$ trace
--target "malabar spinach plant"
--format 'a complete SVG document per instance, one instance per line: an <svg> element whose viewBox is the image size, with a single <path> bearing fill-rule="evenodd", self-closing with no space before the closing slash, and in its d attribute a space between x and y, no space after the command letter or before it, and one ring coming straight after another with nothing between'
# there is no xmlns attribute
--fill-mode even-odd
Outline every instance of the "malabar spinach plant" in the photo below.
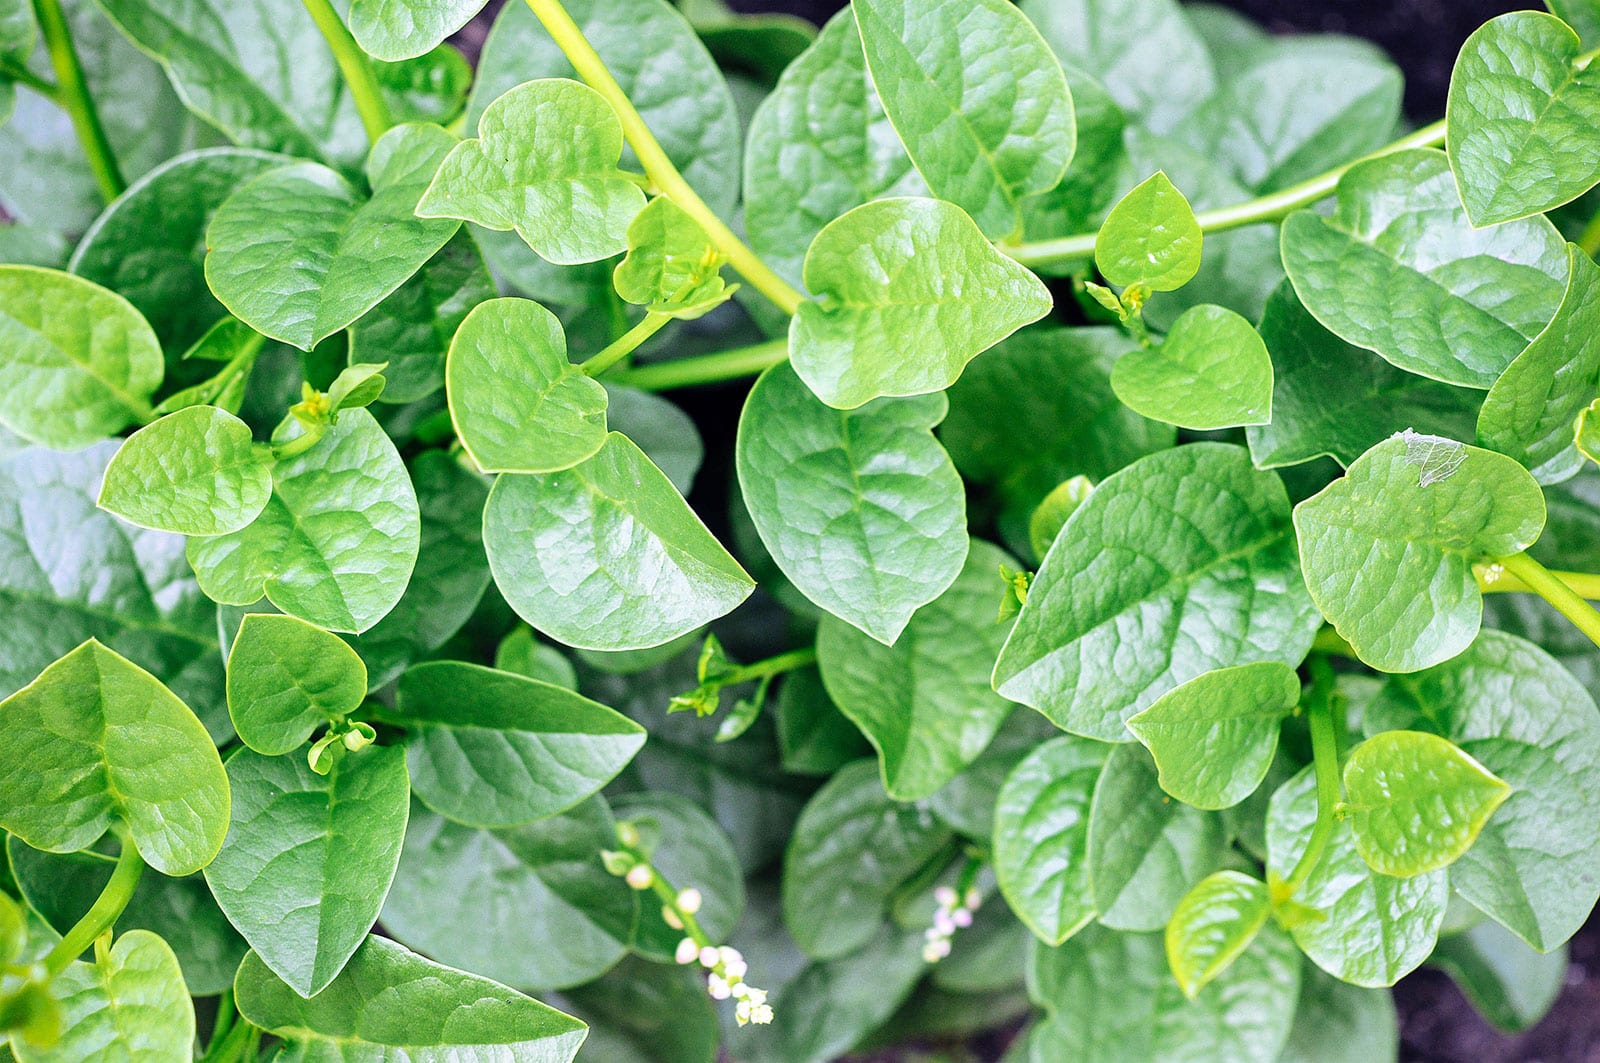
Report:
<svg viewBox="0 0 1600 1063"><path fill-rule="evenodd" d="M1392 1060L1398 1045L1390 985L1425 963L1449 972L1493 1023L1521 1029L1550 1005L1600 875L1600 299L1600 5L1574 0L1495 18L1461 49L1442 122L1406 129L1397 70L1375 49L1343 36L1275 37L1219 7L1129 0L856 0L823 28L693 0L510 0L472 68L450 41L484 0L0 0L0 627L0 1061L825 1061L855 1048L1026 1027L1008 1060Z"/></svg>

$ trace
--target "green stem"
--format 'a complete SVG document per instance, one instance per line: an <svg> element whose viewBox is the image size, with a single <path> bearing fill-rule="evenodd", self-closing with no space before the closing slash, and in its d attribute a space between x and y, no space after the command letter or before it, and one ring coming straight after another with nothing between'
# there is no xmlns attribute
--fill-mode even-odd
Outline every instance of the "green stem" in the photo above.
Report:
<svg viewBox="0 0 1600 1063"><path fill-rule="evenodd" d="M0 57L0 80L7 80L26 86L62 107L59 86L35 74L25 66L8 58Z"/></svg>
<svg viewBox="0 0 1600 1063"><path fill-rule="evenodd" d="M1309 698L1308 719L1311 734L1317 792L1317 810L1315 823L1307 846L1285 883L1288 897L1297 893L1320 860L1330 838L1335 822L1335 811L1341 799L1341 785L1338 762L1337 735L1333 714L1335 677L1331 667L1324 657L1314 656L1308 660L1313 682Z"/></svg>
<svg viewBox="0 0 1600 1063"><path fill-rule="evenodd" d="M282 444L272 446L272 458L281 461L295 457L307 451L317 444L323 437L326 431L326 426L319 426L314 429L307 429L300 435Z"/></svg>
<svg viewBox="0 0 1600 1063"><path fill-rule="evenodd" d="M768 267L705 203L672 163L627 96L559 0L526 0L527 4L585 82L607 99L620 118L625 137L653 184L697 222L738 273L787 314L794 315L804 297Z"/></svg>
<svg viewBox="0 0 1600 1063"><path fill-rule="evenodd" d="M1587 224L1577 241L1579 247L1592 258L1600 257L1600 211L1597 211Z"/></svg>
<svg viewBox="0 0 1600 1063"><path fill-rule="evenodd" d="M33 0L34 9L58 82L55 100L67 110L102 198L108 203L115 199L126 187L114 152L101 121L71 37L70 29L59 0Z"/></svg>
<svg viewBox="0 0 1600 1063"><path fill-rule="evenodd" d="M1276 192L1237 204L1199 212L1195 217L1205 233L1214 233L1258 223L1279 220L1296 210L1318 202L1334 192L1343 174L1360 162L1399 150L1440 145L1445 139L1445 122L1441 120L1399 139L1371 154L1342 164L1312 178ZM999 246L1000 250L1022 264L1033 267L1086 258L1093 256L1097 232L1086 232L1056 239Z"/></svg>
<svg viewBox="0 0 1600 1063"><path fill-rule="evenodd" d="M1570 621L1596 645L1600 647L1600 613L1564 581L1525 553L1520 553L1496 559L1507 572L1543 598Z"/></svg>
<svg viewBox="0 0 1600 1063"><path fill-rule="evenodd" d="M231 1027L221 1039L213 1042L201 1058L200 1063L232 1063L244 1056L257 1029L252 1024L241 1019Z"/></svg>
<svg viewBox="0 0 1600 1063"><path fill-rule="evenodd" d="M648 311L645 317L620 337L596 354L583 362L580 367L585 374L591 377L599 376L626 357L672 320L670 315Z"/></svg>
<svg viewBox="0 0 1600 1063"><path fill-rule="evenodd" d="M1507 592L1521 592L1538 593L1518 576L1508 571L1502 572L1491 578L1488 574L1489 566L1483 562L1474 566L1474 572L1480 592L1486 593ZM1548 573L1584 599L1600 600L1600 574L1554 570Z"/></svg>
<svg viewBox="0 0 1600 1063"><path fill-rule="evenodd" d="M651 883L652 890L665 907L671 910L683 925L685 933L702 949L715 944L704 931L693 915L684 911L678 904L678 892L653 865L650 865L652 874Z"/></svg>
<svg viewBox="0 0 1600 1063"><path fill-rule="evenodd" d="M656 363L620 371L612 375L613 382L651 391L662 391L721 382L759 374L767 369L784 361L787 356L787 339L778 339L754 345L711 354Z"/></svg>
<svg viewBox="0 0 1600 1063"><path fill-rule="evenodd" d="M768 677L808 666L817 661L817 651L810 647L784 653L740 667L716 677L718 685L732 685Z"/></svg>
<svg viewBox="0 0 1600 1063"><path fill-rule="evenodd" d="M109 881L93 905L45 957L44 965L51 979L60 974L103 933L112 927L129 903L142 875L144 864L132 839L126 832L119 830L121 851Z"/></svg>
<svg viewBox="0 0 1600 1063"><path fill-rule="evenodd" d="M304 6L328 44L345 80L370 142L375 143L393 124L371 60L356 42L329 0L303 0Z"/></svg>

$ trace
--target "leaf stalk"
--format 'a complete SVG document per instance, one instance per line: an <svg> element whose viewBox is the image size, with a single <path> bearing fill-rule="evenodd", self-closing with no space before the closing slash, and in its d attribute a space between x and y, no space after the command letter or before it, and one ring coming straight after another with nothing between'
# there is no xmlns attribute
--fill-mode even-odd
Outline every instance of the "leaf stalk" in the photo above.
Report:
<svg viewBox="0 0 1600 1063"><path fill-rule="evenodd" d="M580 367L585 374L591 377L599 376L627 357L671 320L671 315L653 312L646 312L645 317L620 337L599 352L583 362Z"/></svg>
<svg viewBox="0 0 1600 1063"><path fill-rule="evenodd" d="M112 927L130 902L141 878L145 865L131 836L124 829L116 828L121 844L121 850L109 881L89 910L68 932L44 958L44 966L51 979L60 974L104 933Z"/></svg>
<svg viewBox="0 0 1600 1063"><path fill-rule="evenodd" d="M610 375L612 381L652 392L716 383L759 374L787 359L787 340L781 338L750 346L622 370Z"/></svg>
<svg viewBox="0 0 1600 1063"><path fill-rule="evenodd" d="M1311 734L1317 793L1317 810L1315 823L1306 848L1285 881L1286 896L1291 897L1299 891L1322 857L1336 823L1336 810L1343 796L1338 761L1338 740L1333 713L1336 698L1334 673L1326 658L1314 655L1309 660L1312 684L1308 702L1308 722Z"/></svg>
<svg viewBox="0 0 1600 1063"><path fill-rule="evenodd" d="M115 154L102 123L73 41L69 25L59 0L33 0L34 10L57 80L52 98L67 111L83 150L102 199L109 204L127 188Z"/></svg>
<svg viewBox="0 0 1600 1063"><path fill-rule="evenodd" d="M1503 567L1506 573L1516 578L1528 589L1538 594L1570 621L1591 641L1600 647L1600 613L1560 576L1550 571L1525 552L1496 559L1496 563Z"/></svg>
<svg viewBox="0 0 1600 1063"><path fill-rule="evenodd" d="M372 61L357 43L329 0L303 0L304 6L329 46L343 76L370 142L375 143L393 124Z"/></svg>

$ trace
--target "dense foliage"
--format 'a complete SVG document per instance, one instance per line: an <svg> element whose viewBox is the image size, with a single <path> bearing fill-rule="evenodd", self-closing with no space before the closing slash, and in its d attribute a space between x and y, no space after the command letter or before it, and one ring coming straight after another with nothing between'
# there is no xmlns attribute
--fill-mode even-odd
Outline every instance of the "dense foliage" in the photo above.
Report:
<svg viewBox="0 0 1600 1063"><path fill-rule="evenodd" d="M1216 7L1135 0L858 0L819 31L789 18L737 16L710 0L512 0L499 15L475 71L447 40L485 0L1 0L0 8L0 497L0 1061L628 1062L825 1061L853 1048L1027 1026L1008 1060L1380 1061L1398 1052L1391 984L1426 962L1448 971L1492 1022L1512 1030L1537 1020L1562 984L1566 946L1600 896L1600 612L1600 385L1600 4L1573 0L1492 20L1463 47L1443 121L1406 132L1394 66L1346 37L1277 38ZM697 423L659 393L749 378L696 396Z"/></svg>

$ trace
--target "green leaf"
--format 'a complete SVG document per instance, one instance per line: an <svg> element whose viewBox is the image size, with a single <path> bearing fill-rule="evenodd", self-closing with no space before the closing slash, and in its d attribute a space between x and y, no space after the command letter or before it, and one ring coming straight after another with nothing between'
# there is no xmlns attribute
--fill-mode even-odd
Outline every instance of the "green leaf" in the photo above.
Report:
<svg viewBox="0 0 1600 1063"><path fill-rule="evenodd" d="M1464 439L1473 437L1483 392L1453 387L1400 369L1370 352L1346 343L1323 327L1301 304L1291 284L1284 280L1268 299L1259 330L1273 361L1272 423L1247 429L1252 460L1263 469L1298 464L1327 454L1348 468L1366 450L1406 427L1425 434Z"/></svg>
<svg viewBox="0 0 1600 1063"><path fill-rule="evenodd" d="M851 5L862 40L866 63L888 118L934 195L966 210L986 235L998 238L1021 234L1021 199L1048 190L1061 181L1077 142L1071 94L1059 64L1029 20L1005 0L853 0Z"/></svg>
<svg viewBox="0 0 1600 1063"><path fill-rule="evenodd" d="M1267 921L1271 908L1266 883L1238 871L1225 870L1213 873L1190 890L1179 903L1165 931L1165 945L1169 964L1183 994L1192 1001L1204 986L1216 979L1248 948Z"/></svg>
<svg viewBox="0 0 1600 1063"><path fill-rule="evenodd" d="M1283 262L1302 302L1327 328L1354 345L1370 349L1402 369L1449 383L1485 390L1545 326L1559 305L1566 276L1564 243L1546 218L1536 217L1475 230L1462 208L1445 153L1427 148L1390 153L1352 166L1339 182L1336 212L1330 217L1303 210L1286 219L1282 233Z"/></svg>
<svg viewBox="0 0 1600 1063"><path fill-rule="evenodd" d="M1041 559L1070 516L1092 492L1094 485L1088 477L1079 475L1062 482L1043 499L1030 517L1028 526L1029 542L1036 559Z"/></svg>
<svg viewBox="0 0 1600 1063"><path fill-rule="evenodd" d="M1056 946L1079 931L1096 914L1089 881L1088 834L1091 798L1110 748L1104 744L1071 736L1061 736L1039 746L1011 771L1000 791L994 818L993 859L997 883L1011 910L1044 943Z"/></svg>
<svg viewBox="0 0 1600 1063"><path fill-rule="evenodd" d="M416 495L397 450L368 411L352 410L342 412L321 441L302 454L275 462L272 496L259 518L233 534L189 540L188 557L202 588L215 602L249 606L265 595L278 608L330 630L360 632L372 627L395 606L416 563L420 531Z"/></svg>
<svg viewBox="0 0 1600 1063"><path fill-rule="evenodd" d="M993 661L1010 628L994 622L994 606L998 599L997 570L1015 560L989 544L974 540L956 580L934 600L918 609L892 645L883 645L830 614L823 617L817 643L820 669L828 694L841 711L856 724L878 750L884 787L892 800L913 801L929 797L981 754L1014 706L992 690L989 681Z"/></svg>
<svg viewBox="0 0 1600 1063"><path fill-rule="evenodd" d="M564 998L578 1016L590 1024L589 1054L617 1063L715 1063L720 1039L716 1004L709 998L699 967L659 964L628 956L601 979L568 992Z"/></svg>
<svg viewBox="0 0 1600 1063"><path fill-rule="evenodd" d="M699 317L731 297L734 288L725 284L719 272L725 258L696 221L669 198L658 195L634 218L627 231L628 254L613 273L616 291L625 301L646 307L650 312L666 314L687 320Z"/></svg>
<svg viewBox="0 0 1600 1063"><path fill-rule="evenodd" d="M423 55L457 32L471 20L485 4L485 0L353 0L349 12L349 29L356 40L368 54L379 60L394 62Z"/></svg>
<svg viewBox="0 0 1600 1063"><path fill-rule="evenodd" d="M666 643L732 610L749 595L754 583L704 526L667 479L631 441L613 431L598 454L569 470L548 475L500 476L490 494L484 518L485 542L495 581L514 610L538 630L572 647L608 650L641 649ZM544 544L536 557L525 546L536 540Z"/></svg>
<svg viewBox="0 0 1600 1063"><path fill-rule="evenodd" d="M37 1047L24 1037L13 1038L12 1047L19 1063L71 1063L91 1059L124 1059L141 1063L188 1063L192 1058L196 1016L175 955L161 938L146 930L133 930L119 936L103 961L94 964L74 963L52 981L51 992L61 1005L63 1022L60 1039L48 1048Z"/></svg>
<svg viewBox="0 0 1600 1063"><path fill-rule="evenodd" d="M1293 669L1283 663L1269 661L1242 665L1204 673L1166 693L1147 708L1127 719L1126 727L1150 750L1157 764L1161 789L1187 804L1208 810L1234 806L1254 792L1266 776L1277 749L1281 720L1293 712L1300 698L1300 682Z"/></svg>
<svg viewBox="0 0 1600 1063"><path fill-rule="evenodd" d="M1371 870L1358 852L1349 820L1336 818L1324 849L1293 899L1319 912L1323 918L1297 922L1289 930L1295 941L1314 963L1345 983L1369 987L1391 986L1422 963L1434 949L1445 916L1450 890L1446 871L1435 871L1400 879ZM1287 880L1308 845L1318 813L1314 770L1308 766L1279 788L1271 797L1266 820L1267 870L1279 880Z"/></svg>
<svg viewBox="0 0 1600 1063"><path fill-rule="evenodd" d="M1560 946L1547 955L1537 952L1494 922L1483 922L1468 930L1442 939L1428 963L1447 972L1477 1011L1502 1031L1519 1032L1534 1025L1547 1014L1565 984L1569 958L1566 948Z"/></svg>
<svg viewBox="0 0 1600 1063"><path fill-rule="evenodd" d="M1125 195L1112 209L1098 231L1095 242L1095 262L1101 274L1111 283L1121 287L1138 286L1156 291L1173 291L1193 279L1201 263L1203 235L1189 202L1162 171L1158 171Z"/></svg>
<svg viewBox="0 0 1600 1063"><path fill-rule="evenodd" d="M228 759L227 771L235 802L226 843L206 871L206 879L219 905L253 948L252 954L303 997L319 993L337 976L375 923L398 866L408 813L409 790L404 751L398 747L373 747L336 759L327 774L318 774L299 756L270 757L242 749Z"/></svg>
<svg viewBox="0 0 1600 1063"><path fill-rule="evenodd" d="M373 64L380 92L388 108L392 123L421 122L450 126L463 114L473 79L473 69L466 56L455 46L446 42L419 56L397 62L380 61Z"/></svg>
<svg viewBox="0 0 1600 1063"><path fill-rule="evenodd" d="M683 495L689 494L705 455L704 445L694 421L671 401L653 393L618 384L605 384L608 395L607 418L610 428L625 435L639 447Z"/></svg>
<svg viewBox="0 0 1600 1063"><path fill-rule="evenodd" d="M1549 324L1508 367L1490 389L1478 417L1477 438L1482 445L1519 460L1540 482L1554 482L1573 476L1584 461L1574 441L1574 421L1600 392L1600 266L1581 248L1569 244L1569 278L1565 297Z"/></svg>
<svg viewBox="0 0 1600 1063"><path fill-rule="evenodd" d="M712 942L726 942L740 921L746 904L743 874L731 841L709 814L681 795L668 793L645 793L620 796L614 805L617 818L639 824L642 833L650 832L652 823L658 838L651 856L651 864L675 889L698 888L704 904L695 917ZM663 920L661 906L654 894L645 893L641 903L637 930L633 944L634 952L657 962L672 962L686 932L672 927Z"/></svg>
<svg viewBox="0 0 1600 1063"><path fill-rule="evenodd" d="M518 826L563 811L593 794L626 765L644 742L644 729L621 715L564 687L462 662L440 661L415 666L400 678L397 710L384 720L408 728L409 763L414 791L431 809L463 825L490 828Z"/></svg>
<svg viewBox="0 0 1600 1063"><path fill-rule="evenodd" d="M336 979L318 995L306 1000L277 978L254 953L247 956L236 979L236 1004L242 1018L272 1033L304 1044L314 1053L311 1058L361 1060L400 1057L419 1063L439 1063L486 1051L508 1063L571 1063L587 1031L581 1022L494 981L437 964L382 938L370 935Z"/></svg>
<svg viewBox="0 0 1600 1063"><path fill-rule="evenodd" d="M804 282L818 299L801 305L788 333L794 370L825 403L845 410L882 396L916 395L944 389L954 382L968 362L1021 327L1044 316L1052 308L1049 292L1030 271L998 252L960 209L937 199L903 198L876 201L856 208L824 227L806 253ZM907 348L919 351L916 360L900 357Z"/></svg>
<svg viewBox="0 0 1600 1063"><path fill-rule="evenodd" d="M461 218L498 231L512 229L545 260L559 265L596 261L627 249L627 227L645 205L644 193L616 167L623 145L622 126L614 111L599 93L578 82L549 77L519 85L496 100L481 114L478 138L459 143L445 159L416 209L421 218Z"/></svg>
<svg viewBox="0 0 1600 1063"><path fill-rule="evenodd" d="M1510 786L1453 744L1435 734L1413 731L1386 731L1355 747L1343 770L1348 812L1357 850L1370 867L1381 873L1407 877L1450 865L1473 844L1484 824L1511 793Z"/></svg>
<svg viewBox="0 0 1600 1063"><path fill-rule="evenodd" d="M777 724L783 771L791 774L828 776L851 761L872 753L871 748L855 724L842 714L829 698L817 668L807 667L787 674L780 685L776 703Z"/></svg>
<svg viewBox="0 0 1600 1063"><path fill-rule="evenodd" d="M1591 462L1600 464L1600 397L1580 411L1574 423L1574 445L1580 454Z"/></svg>
<svg viewBox="0 0 1600 1063"><path fill-rule="evenodd" d="M1117 362L1110 381L1120 400L1143 415L1193 430L1210 430L1237 426L1269 424L1272 420L1273 364L1262 338L1244 317L1219 305L1204 304L1187 309L1175 322L1159 347L1135 349Z"/></svg>
<svg viewBox="0 0 1600 1063"><path fill-rule="evenodd" d="M331 383L325 393L329 416L335 416L343 410L364 408L371 405L385 389L386 380L381 374L386 367L386 363L354 363L341 370Z"/></svg>
<svg viewBox="0 0 1600 1063"><path fill-rule="evenodd" d="M1462 204L1475 225L1484 226L1541 213L1577 198L1600 181L1600 163L1571 147L1600 123L1600 67L1576 62L1584 49L1577 33L1552 14L1525 11L1503 14L1482 26L1463 44L1451 77L1447 113L1449 159L1460 186Z"/></svg>
<svg viewBox="0 0 1600 1063"><path fill-rule="evenodd" d="M1128 741L1124 722L1178 684L1217 668L1268 660L1296 666L1304 658L1319 621L1296 568L1287 494L1276 475L1253 470L1244 448L1203 442L1153 454L1104 481L1070 517L1043 562L993 675L1001 695L1034 706L1065 730L1108 741Z"/></svg>
<svg viewBox="0 0 1600 1063"><path fill-rule="evenodd" d="M236 532L252 522L266 505L272 491L272 461L268 449L255 445L249 426L228 411L203 405L178 410L140 429L123 444L106 469L98 505L140 527L191 535L216 535Z"/></svg>
<svg viewBox="0 0 1600 1063"><path fill-rule="evenodd" d="M8 265L0 267L0 344L9 352L0 366L0 423L27 439L58 450L78 450L144 419L149 414L149 400L164 375L160 345L147 322L126 299L88 281L54 270Z"/></svg>
<svg viewBox="0 0 1600 1063"><path fill-rule="evenodd" d="M1546 7L1579 33L1586 47L1593 47L1600 38L1600 7L1595 0L1547 0Z"/></svg>
<svg viewBox="0 0 1600 1063"><path fill-rule="evenodd" d="M1407 431L1374 446L1351 465L1346 475L1295 508L1294 519L1305 582L1320 610L1370 667L1393 672L1415 671L1454 657L1468 646L1479 631L1482 598L1470 566L1476 561L1517 553L1537 539L1545 521L1545 504L1536 481L1512 459L1451 440Z"/></svg>
<svg viewBox="0 0 1600 1063"><path fill-rule="evenodd" d="M341 639L295 617L276 614L249 614L244 618L233 641L228 659L227 694L230 714L241 741L261 755L284 755L300 747L320 724L340 721L359 707L367 691L367 670L360 657Z"/></svg>
<svg viewBox="0 0 1600 1063"><path fill-rule="evenodd" d="M874 762L864 759L839 770L812 798L796 823L783 864L783 905L785 925L807 955L820 961L842 957L871 941L897 889L946 847L952 834L918 806L895 803L883 790Z"/></svg>
<svg viewBox="0 0 1600 1063"><path fill-rule="evenodd" d="M0 703L0 722L9 738L0 753L0 826L37 848L64 853L88 847L119 820L126 824L146 863L167 875L187 875L205 866L215 856L226 832L229 804L228 784L212 741L188 707L145 670L91 639L43 671L32 683Z"/></svg>
<svg viewBox="0 0 1600 1063"><path fill-rule="evenodd" d="M22 955L27 942L27 917L22 908L6 893L0 891L0 963L10 965Z"/></svg>
<svg viewBox="0 0 1600 1063"><path fill-rule="evenodd" d="M1132 744L1113 747L1093 793L1088 829L1089 876L1094 906L1103 925L1143 932L1163 928L1187 891L1222 863L1227 844L1222 817L1172 801L1160 789L1154 762L1141 746Z"/></svg>
<svg viewBox="0 0 1600 1063"><path fill-rule="evenodd" d="M25 60L31 52L37 38L37 30L31 5L28 0L0 0L0 51L20 60Z"/></svg>
<svg viewBox="0 0 1600 1063"><path fill-rule="evenodd" d="M467 452L485 472L549 473L567 469L593 456L606 441L607 390L568 360L565 335L556 316L532 300L505 298L480 303L469 313L451 342L445 377L452 421Z"/></svg>
<svg viewBox="0 0 1600 1063"><path fill-rule="evenodd" d="M366 168L373 195L368 200L337 172L315 163L301 163L273 170L240 187L218 209L207 231L206 279L215 295L231 312L262 333L308 351L373 308L410 277L452 238L459 224L417 216L420 198L455 139L437 126L414 124L391 128L374 146Z"/></svg>
<svg viewBox="0 0 1600 1063"><path fill-rule="evenodd" d="M737 442L737 468L744 502L762 541L781 570L810 601L889 646L895 642L915 611L944 592L959 573L967 551L964 496L958 473L931 432L948 408L942 396L879 400L850 412L834 409L817 399L788 365L777 365L761 376L745 403Z"/></svg>
<svg viewBox="0 0 1600 1063"><path fill-rule="evenodd" d="M1309 962L1302 964L1301 987L1289 1040L1277 1063L1371 1063L1398 1060L1400 1039L1394 997L1385 990L1364 989L1342 982Z"/></svg>

